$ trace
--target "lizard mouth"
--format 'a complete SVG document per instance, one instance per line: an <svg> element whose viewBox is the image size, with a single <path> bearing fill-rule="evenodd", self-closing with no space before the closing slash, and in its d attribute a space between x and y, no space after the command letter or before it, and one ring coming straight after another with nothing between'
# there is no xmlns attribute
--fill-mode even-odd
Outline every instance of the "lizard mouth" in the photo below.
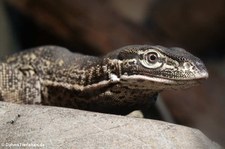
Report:
<svg viewBox="0 0 225 149"><path fill-rule="evenodd" d="M136 79L152 81L161 83L166 84L185 84L194 83L198 84L202 82L202 81L207 79L209 76L208 71L206 69L202 69L200 72L200 70L197 72L193 73L193 75L188 75L186 76L185 74L180 76L181 77L173 77L169 78L161 76L155 76L139 75L121 76L121 78L130 79L128 78L132 79Z"/></svg>
<svg viewBox="0 0 225 149"><path fill-rule="evenodd" d="M142 79L144 82L144 80L149 81L162 83L167 84L175 84L179 83L180 84L184 84L188 82L194 82L199 83L204 80L208 78L208 74L207 76L198 77L190 79L170 79L162 78L154 77L150 77L139 75L133 75L129 76L125 75L122 75L120 78L120 80L138 80L140 83Z"/></svg>
<svg viewBox="0 0 225 149"><path fill-rule="evenodd" d="M140 86L141 86L146 89L150 88L154 90L155 87L156 89L156 90L160 88L163 89L182 89L187 88L201 84L201 82L207 79L208 75L203 76L201 77L197 77L193 79L170 79L162 78L150 77L139 75L132 75L130 76L122 75L120 78L121 81L130 82L132 83L139 82Z"/></svg>

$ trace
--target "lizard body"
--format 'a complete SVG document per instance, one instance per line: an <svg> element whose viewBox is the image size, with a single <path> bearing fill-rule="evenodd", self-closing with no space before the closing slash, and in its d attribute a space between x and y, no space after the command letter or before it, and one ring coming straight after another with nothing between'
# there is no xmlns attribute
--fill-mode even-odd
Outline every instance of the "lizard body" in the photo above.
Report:
<svg viewBox="0 0 225 149"><path fill-rule="evenodd" d="M64 48L56 46L46 46L35 48L9 56L0 63L0 100L18 103L31 104L38 104L58 106L68 107L103 112L126 114L135 109L141 109L155 101L158 93L165 89L174 89L187 88L199 84L201 80L206 79L208 75L206 68L201 60L181 48L166 48L161 46L139 45L133 45L120 48L102 57L89 56L71 52Z"/></svg>

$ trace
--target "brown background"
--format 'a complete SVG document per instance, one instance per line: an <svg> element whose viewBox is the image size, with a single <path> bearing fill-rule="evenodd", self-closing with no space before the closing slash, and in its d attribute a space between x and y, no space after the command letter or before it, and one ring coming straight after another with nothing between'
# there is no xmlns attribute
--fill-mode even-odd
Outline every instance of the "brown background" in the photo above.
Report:
<svg viewBox="0 0 225 149"><path fill-rule="evenodd" d="M156 118L200 129L204 133L210 138L224 145L225 139L225 58L225 44L224 40L225 32L224 28L225 24L225 0L219 0L212 1L208 0L145 0L141 1L135 0L107 0L109 1L99 0L94 1L90 0L83 1L81 0L40 0L36 1L22 0L18 1L14 0L0 0L0 56L31 47L49 44L64 46L74 51L94 55L102 55L119 47L130 44L160 44L166 46L179 46L185 48L202 59L205 63L209 71L210 78L200 86L182 91L166 91L161 94L162 100L167 110L167 115L171 115L170 119L166 116L162 109L158 108L158 112L162 114Z"/></svg>

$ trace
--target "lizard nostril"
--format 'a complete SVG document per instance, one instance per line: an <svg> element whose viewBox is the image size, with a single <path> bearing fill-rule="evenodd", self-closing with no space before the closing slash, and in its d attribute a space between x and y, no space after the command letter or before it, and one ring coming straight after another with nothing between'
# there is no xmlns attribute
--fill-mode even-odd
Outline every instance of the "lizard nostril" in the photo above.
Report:
<svg viewBox="0 0 225 149"><path fill-rule="evenodd" d="M186 68L188 69L192 66L187 62L186 62L182 65Z"/></svg>

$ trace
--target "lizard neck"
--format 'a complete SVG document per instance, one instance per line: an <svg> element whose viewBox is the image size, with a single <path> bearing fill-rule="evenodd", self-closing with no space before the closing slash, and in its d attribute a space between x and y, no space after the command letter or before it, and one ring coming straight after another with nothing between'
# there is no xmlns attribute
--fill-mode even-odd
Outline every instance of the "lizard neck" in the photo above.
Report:
<svg viewBox="0 0 225 149"><path fill-rule="evenodd" d="M55 70L54 68L50 68L41 78L43 83L44 84L48 86L61 86L69 89L82 90L89 88L93 89L98 88L102 86L109 86L107 85L117 82L117 84L119 80L115 80L121 75L121 68L120 61L116 60L112 60L107 58L100 58L93 60L92 58L92 63L88 63L88 57L84 62L78 65L72 65L68 67L63 67L62 65L62 69Z"/></svg>

